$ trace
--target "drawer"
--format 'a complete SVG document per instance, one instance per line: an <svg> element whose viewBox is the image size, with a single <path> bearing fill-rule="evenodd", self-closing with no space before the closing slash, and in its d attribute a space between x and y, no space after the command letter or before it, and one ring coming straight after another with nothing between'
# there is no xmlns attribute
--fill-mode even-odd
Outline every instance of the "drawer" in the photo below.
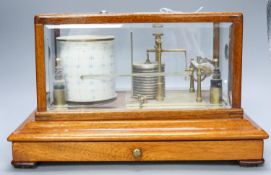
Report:
<svg viewBox="0 0 271 175"><path fill-rule="evenodd" d="M157 161L200 160L241 160L262 159L262 152L263 140L238 140L236 141L176 141L154 142L13 142L13 160L16 161L50 162L60 162L109 161Z"/></svg>

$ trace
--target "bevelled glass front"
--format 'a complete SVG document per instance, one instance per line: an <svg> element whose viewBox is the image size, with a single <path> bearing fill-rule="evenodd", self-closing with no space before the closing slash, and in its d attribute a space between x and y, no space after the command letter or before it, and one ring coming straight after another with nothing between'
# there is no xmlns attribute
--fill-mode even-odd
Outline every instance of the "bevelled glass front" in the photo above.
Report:
<svg viewBox="0 0 271 175"><path fill-rule="evenodd" d="M123 24L93 24L45 25L45 54L46 72L47 110L67 111L84 110L116 110L169 109L198 109L231 108L231 89L229 79L230 65L229 67L230 37L231 23L125 23Z"/></svg>

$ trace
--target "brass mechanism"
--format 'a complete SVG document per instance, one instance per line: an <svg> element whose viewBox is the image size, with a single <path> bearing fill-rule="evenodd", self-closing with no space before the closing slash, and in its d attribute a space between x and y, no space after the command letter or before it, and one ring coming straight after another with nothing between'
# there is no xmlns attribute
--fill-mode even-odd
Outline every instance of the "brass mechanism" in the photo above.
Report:
<svg viewBox="0 0 271 175"><path fill-rule="evenodd" d="M187 53L186 49L163 49L162 42L163 33L154 33L154 49L147 49L147 58L144 64L133 64L133 96L138 100L140 108L142 108L144 103L146 103L148 99L155 99L158 101L163 101L165 97L165 64L162 63L162 52L177 52L184 53L185 57L185 63L187 63ZM210 82L210 103L215 104L220 104L222 101L222 81L220 77L219 60L218 58L209 59L199 56L195 59L191 59L189 67L187 69L187 64L185 70L188 74L190 79L190 83L189 92L193 93L196 91L196 101L201 102L203 101L202 94L202 82L208 77L212 75L212 78ZM151 52L155 54L155 63L150 61L150 56L149 56ZM195 81L197 84L196 90L194 85ZM136 74L142 74L140 76Z"/></svg>
<svg viewBox="0 0 271 175"><path fill-rule="evenodd" d="M162 46L162 38L160 38L164 35L161 33L154 33L155 40L155 44L154 49L147 49L147 61L145 62L150 62L149 56L149 52L154 52L155 54L155 60L158 65L158 76L157 87L157 91L156 100L161 101L163 101L165 96L164 92L165 92L164 88L165 86L164 82L163 77L164 76L160 75L163 71L162 70L163 67L162 62L162 53L165 52L177 52L184 53L185 55L185 62L187 62L186 50L184 49L163 49Z"/></svg>
<svg viewBox="0 0 271 175"><path fill-rule="evenodd" d="M197 86L196 101L198 102L202 102L202 89L201 85L202 81L206 79L206 77L207 77L213 74L216 70L217 69L217 72L219 72L219 69L216 62L212 60L198 56L196 60L192 59L190 63L189 69L185 70L189 72L190 82L190 86L189 90L190 92L194 92L195 91L194 87L194 83L195 81L197 82ZM210 100L211 101L217 101L216 98L218 98L217 95L216 91L219 91L216 89L214 87L212 93L215 95L211 95ZM195 79L194 74L196 71L196 77ZM217 76L214 77L217 78ZM215 68L213 67L216 67L216 69ZM219 77L220 79L220 74Z"/></svg>

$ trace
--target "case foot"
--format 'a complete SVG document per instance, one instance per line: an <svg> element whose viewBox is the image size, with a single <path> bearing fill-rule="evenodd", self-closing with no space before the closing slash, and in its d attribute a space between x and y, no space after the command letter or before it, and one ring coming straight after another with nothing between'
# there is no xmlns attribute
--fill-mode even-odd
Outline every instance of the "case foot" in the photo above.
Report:
<svg viewBox="0 0 271 175"><path fill-rule="evenodd" d="M264 159L259 159L261 160L242 160L238 161L239 165L242 167L253 167L262 166L264 163Z"/></svg>
<svg viewBox="0 0 271 175"><path fill-rule="evenodd" d="M37 166L37 162L22 162L12 161L11 164L12 164L14 168L27 169L36 168Z"/></svg>

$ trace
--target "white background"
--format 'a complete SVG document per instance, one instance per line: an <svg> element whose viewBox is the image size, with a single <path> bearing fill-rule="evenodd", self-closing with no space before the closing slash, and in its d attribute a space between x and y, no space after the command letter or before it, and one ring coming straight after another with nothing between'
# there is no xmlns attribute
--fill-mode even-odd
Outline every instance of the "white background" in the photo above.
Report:
<svg viewBox="0 0 271 175"><path fill-rule="evenodd" d="M270 140L265 142L265 156L266 162L264 166L255 168L241 168L236 165L220 163L182 163L160 164L92 164L70 165L53 165L39 166L37 169L29 170L14 169L10 164L11 158L11 144L6 141L7 136L21 123L36 106L35 77L33 15L39 13L83 12L96 12L104 9L111 12L136 12L157 11L162 7L166 7L187 12L197 10L200 6L204 6L203 11L240 11L244 13L244 37L243 60L243 84L242 105L248 115L249 115L260 125L270 133L271 127L270 128L271 118L270 112L271 106L271 60L268 56L266 18L266 0L172 0L116 0L112 1L104 0L94 0L90 1L84 0L62 0L54 1L46 0L42 1L30 0L11 0L0 2L0 92L0 117L1 121L0 126L1 139L0 146L0 174L6 175L25 174L116 174L179 174L249 174L271 174Z"/></svg>

